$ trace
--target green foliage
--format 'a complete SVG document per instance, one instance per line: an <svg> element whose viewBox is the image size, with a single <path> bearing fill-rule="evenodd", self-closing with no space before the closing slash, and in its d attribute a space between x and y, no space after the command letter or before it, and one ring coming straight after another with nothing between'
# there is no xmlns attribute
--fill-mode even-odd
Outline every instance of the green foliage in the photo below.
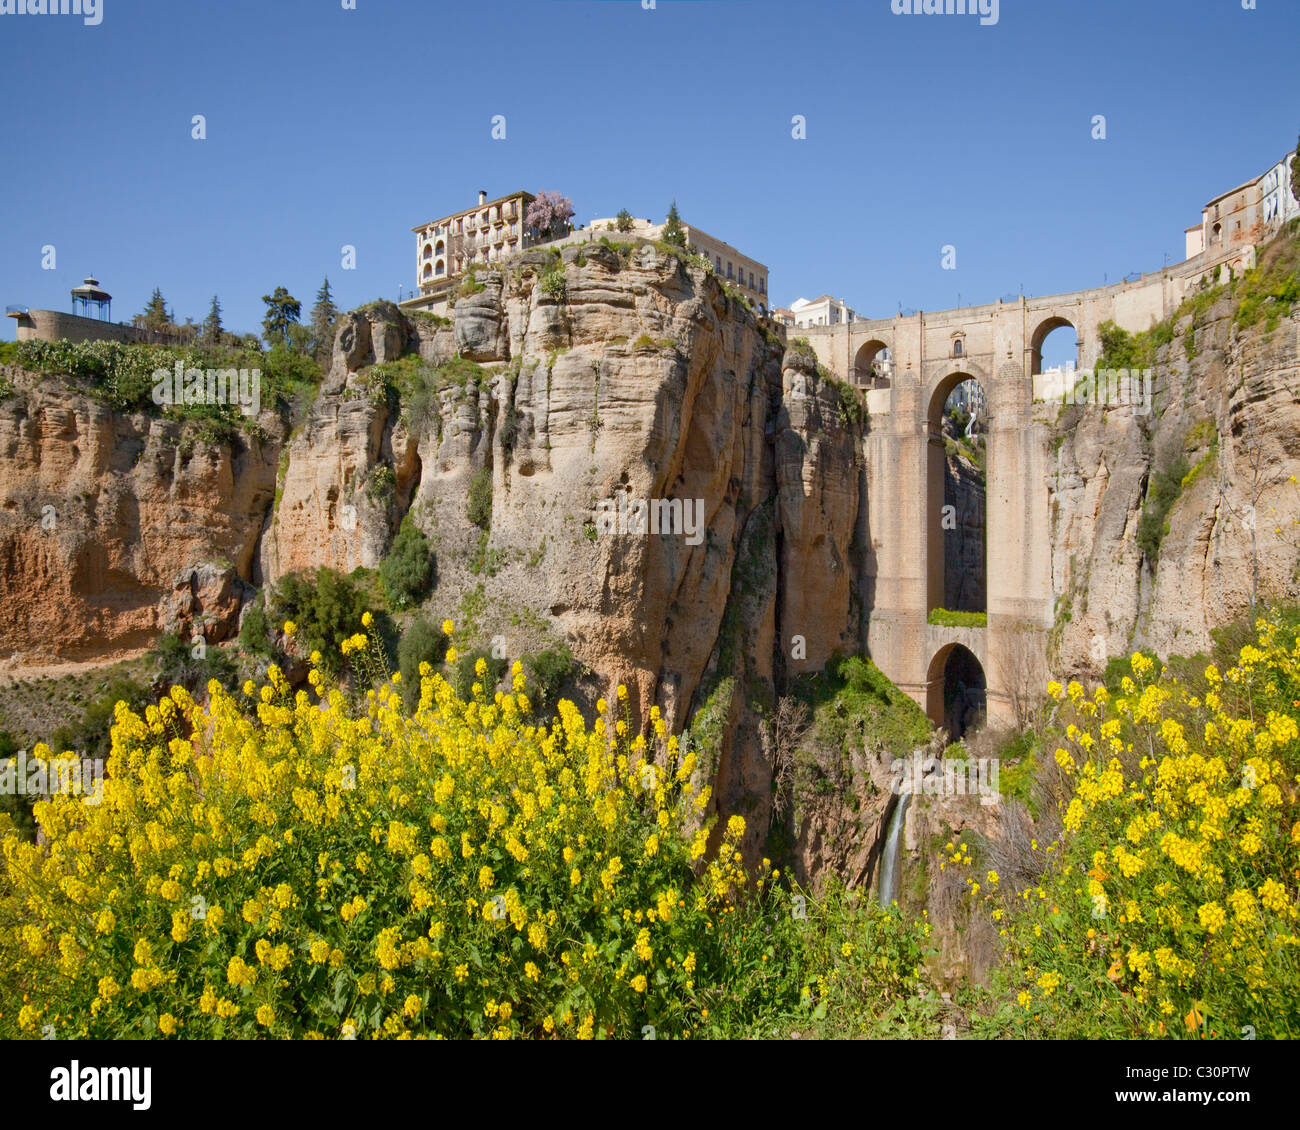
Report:
<svg viewBox="0 0 1300 1130"><path fill-rule="evenodd" d="M1158 560L1159 550L1163 537L1168 531L1167 517L1182 491L1184 479L1190 473L1186 457L1180 455L1170 467L1151 476L1149 481L1146 501L1139 522L1137 538L1139 547L1147 561L1154 567Z"/></svg>
<svg viewBox="0 0 1300 1130"><path fill-rule="evenodd" d="M159 637L151 656L156 669L155 687L164 691L173 686L180 686L192 692L201 691L211 680L215 680L227 689L232 689L236 680L236 671L232 659L215 645L209 645L199 639L187 640L171 631Z"/></svg>
<svg viewBox="0 0 1300 1130"><path fill-rule="evenodd" d="M247 346L214 348L188 347L184 348L114 342L50 342L36 340L17 343L13 362L30 371L50 375L63 375L86 387L93 398L120 412L139 412L208 425L220 439L228 440L239 430L256 425L234 405L185 404L162 407L153 402L154 374L157 370L172 372L178 361L184 369L244 369L260 371L262 408L288 404L295 395L318 386L322 373L315 361L281 345L265 353Z"/></svg>
<svg viewBox="0 0 1300 1130"><path fill-rule="evenodd" d="M398 647L398 667L401 677L403 699L408 710L413 709L418 701L420 689L420 665L427 662L433 669L442 663L448 646L447 638L438 627L422 616L412 621L402 634Z"/></svg>
<svg viewBox="0 0 1300 1130"><path fill-rule="evenodd" d="M249 654L269 656L275 652L272 640L272 625L267 615L264 596L258 595L244 615L239 634L240 646Z"/></svg>
<svg viewBox="0 0 1300 1130"><path fill-rule="evenodd" d="M490 468L484 467L474 473L470 481L467 516L471 523L485 531L490 528L492 512L493 493L492 472Z"/></svg>
<svg viewBox="0 0 1300 1130"><path fill-rule="evenodd" d="M111 748L110 732L117 702L121 701L134 711L142 711L149 697L148 688L128 678L121 677L112 681L107 688L88 703L80 719L55 730L48 743L53 753L71 752L83 757L106 758Z"/></svg>
<svg viewBox="0 0 1300 1130"><path fill-rule="evenodd" d="M523 663L530 687L534 690L533 708L536 713L545 715L555 708L561 687L574 671L575 663L571 650L565 643L525 657Z"/></svg>
<svg viewBox="0 0 1300 1130"><path fill-rule="evenodd" d="M352 580L327 567L321 567L314 571L295 573L285 577L275 589L270 602L277 630L288 620L295 624L308 652L319 650L328 669L338 662L342 642L351 636L367 607L365 595Z"/></svg>
<svg viewBox="0 0 1300 1130"><path fill-rule="evenodd" d="M557 267L546 272L542 275L539 284L542 292L548 296L561 300L565 297L567 290L567 282L565 273L562 267Z"/></svg>
<svg viewBox="0 0 1300 1130"><path fill-rule="evenodd" d="M1261 253L1257 267L1246 272L1234 292L1237 305L1233 320L1240 328L1248 328L1265 321L1269 330L1275 327L1279 318L1290 315L1300 297L1300 237L1293 233L1284 233Z"/></svg>
<svg viewBox="0 0 1300 1130"><path fill-rule="evenodd" d="M684 249L686 245L686 237L675 200L671 204L667 217L662 238L665 243L677 248Z"/></svg>
<svg viewBox="0 0 1300 1130"><path fill-rule="evenodd" d="M271 295L264 295L261 300L266 304L267 310L263 323L265 337L269 344L288 344L290 326L298 323L301 316L301 303L292 297L284 286L278 286Z"/></svg>
<svg viewBox="0 0 1300 1130"><path fill-rule="evenodd" d="M930 611L927 618L927 624L950 627L975 627L980 628L987 627L987 612L954 611L942 608L935 608Z"/></svg>
<svg viewBox="0 0 1300 1130"><path fill-rule="evenodd" d="M379 568L386 600L392 608L401 609L418 604L428 593L432 583L434 567L433 555L427 537L407 515L403 520L390 552L384 559Z"/></svg>
<svg viewBox="0 0 1300 1130"><path fill-rule="evenodd" d="M472 700L472 688L475 682L481 682L488 700L491 701L495 687L499 684L506 671L506 660L494 657L487 649L478 649L458 655L447 676L448 681L460 697ZM487 665L487 675L481 678L476 673L476 666L481 659Z"/></svg>
<svg viewBox="0 0 1300 1130"><path fill-rule="evenodd" d="M375 467L368 477L366 485L366 496L372 502L386 505L391 503L396 487L396 477L394 469L390 464L382 463Z"/></svg>
<svg viewBox="0 0 1300 1130"><path fill-rule="evenodd" d="M794 694L812 707L814 731L818 739L843 754L848 754L850 745L860 751L864 743L903 755L928 742L934 727L919 706L892 683L871 660L855 656L841 660L831 660L820 675L800 677L794 684Z"/></svg>
<svg viewBox="0 0 1300 1130"><path fill-rule="evenodd" d="M631 230L633 226L633 218L627 209L621 209L618 213L616 219L616 226L618 231L623 232L627 232Z"/></svg>

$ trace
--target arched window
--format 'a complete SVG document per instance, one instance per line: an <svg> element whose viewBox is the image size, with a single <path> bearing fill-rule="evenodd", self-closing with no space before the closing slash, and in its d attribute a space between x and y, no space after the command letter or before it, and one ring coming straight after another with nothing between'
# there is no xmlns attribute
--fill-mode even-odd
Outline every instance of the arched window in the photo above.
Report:
<svg viewBox="0 0 1300 1130"><path fill-rule="evenodd" d="M963 339L958 338L953 341L953 357L963 357Z"/></svg>
<svg viewBox="0 0 1300 1130"><path fill-rule="evenodd" d="M437 262L435 271L436 275L441 276L445 273L445 264L444 260L440 259Z"/></svg>

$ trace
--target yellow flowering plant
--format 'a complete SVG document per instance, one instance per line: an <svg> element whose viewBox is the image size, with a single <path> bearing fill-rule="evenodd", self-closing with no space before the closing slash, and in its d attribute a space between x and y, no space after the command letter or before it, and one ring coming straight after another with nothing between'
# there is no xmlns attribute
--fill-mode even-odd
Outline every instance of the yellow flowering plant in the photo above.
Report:
<svg viewBox="0 0 1300 1130"><path fill-rule="evenodd" d="M1278 1038L1300 1037L1300 936L1297 932L1297 879L1300 875L1300 727L1300 648L1295 617L1274 613L1257 621L1255 635L1222 673L1214 664L1178 677L1140 653L1134 655L1118 697L1062 694L1064 734L1054 760L1070 786L1061 805L1062 834L1033 899L1018 890L989 891L984 898L1004 921L1022 1023L1039 1036L1164 1036L1239 1039L1245 1033Z"/></svg>
<svg viewBox="0 0 1300 1130"><path fill-rule="evenodd" d="M142 717L118 703L101 803L61 795L35 804L42 844L0 826L0 1037L117 1038L321 1037L337 1038L689 1036L804 1015L816 1007L808 986L852 961L878 973L887 992L909 997L919 969L917 942L872 946L863 912L804 895L802 916L768 860L750 874L741 866L742 817L715 822L696 761L651 713L651 738L627 735L622 693L590 723L566 700L549 726L533 718L521 665L511 672L510 690L459 697L442 676L421 665L418 704L410 711L365 634L343 642L357 673L376 677L372 689L348 696L317 663L296 691L277 666L233 696L213 682L202 705L179 687Z"/></svg>

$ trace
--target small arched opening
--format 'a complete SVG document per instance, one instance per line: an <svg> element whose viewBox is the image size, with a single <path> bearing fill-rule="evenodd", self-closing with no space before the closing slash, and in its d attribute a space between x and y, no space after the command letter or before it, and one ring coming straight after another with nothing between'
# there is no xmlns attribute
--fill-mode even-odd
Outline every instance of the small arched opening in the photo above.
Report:
<svg viewBox="0 0 1300 1130"><path fill-rule="evenodd" d="M863 344L856 352L853 367L853 382L859 386L873 389L890 388L893 366L892 355L887 343L877 339Z"/></svg>
<svg viewBox="0 0 1300 1130"><path fill-rule="evenodd" d="M984 724L987 714L987 685L984 670L975 654L962 644L953 643L945 646L932 659L928 672L927 712L932 722L946 730L950 741L958 741Z"/></svg>

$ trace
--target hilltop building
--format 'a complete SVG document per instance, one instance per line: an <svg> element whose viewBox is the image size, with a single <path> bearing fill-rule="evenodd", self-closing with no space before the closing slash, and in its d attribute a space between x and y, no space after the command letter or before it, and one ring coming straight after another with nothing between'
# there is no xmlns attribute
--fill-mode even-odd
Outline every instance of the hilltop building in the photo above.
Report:
<svg viewBox="0 0 1300 1130"><path fill-rule="evenodd" d="M1185 230L1187 260L1206 254L1216 258L1231 257L1233 250L1251 248L1265 241L1289 221L1300 216L1300 204L1291 189L1291 164L1294 154L1289 153L1263 174L1212 199L1203 209L1201 221Z"/></svg>
<svg viewBox="0 0 1300 1130"><path fill-rule="evenodd" d="M619 232L616 218L602 218L548 240L525 225L526 210L536 195L522 190L490 201L481 189L476 206L411 228L416 236L418 295L400 304L405 309L445 314L450 293L456 280L474 265L488 266L534 246L557 247L606 235L613 239L632 237L661 240L665 225L635 218L628 232ZM731 245L692 226L682 224L688 250L711 259L717 275L738 288L758 306L767 309L769 284L767 265L743 254Z"/></svg>

